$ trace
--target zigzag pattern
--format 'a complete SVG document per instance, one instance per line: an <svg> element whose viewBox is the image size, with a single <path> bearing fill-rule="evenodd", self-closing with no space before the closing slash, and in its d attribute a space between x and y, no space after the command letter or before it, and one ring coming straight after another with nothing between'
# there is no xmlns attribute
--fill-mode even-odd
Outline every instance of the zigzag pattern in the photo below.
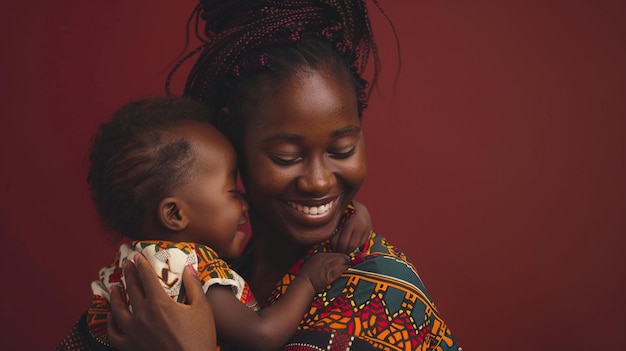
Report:
<svg viewBox="0 0 626 351"><path fill-rule="evenodd" d="M455 346L449 330L437 312L434 305L423 291L423 286L414 268L403 253L391 245L383 238L373 234L360 253L352 258L353 266L326 291L317 296L299 326L299 331L327 333L329 335L349 335L365 341L377 349L400 351L419 351L442 350ZM277 287L270 301L272 303L279 299L296 275L302 262L297 262L283 278ZM327 251L326 246L322 245L311 250L310 254ZM290 347L305 347L304 345L291 344ZM334 351L338 347L336 343L331 346ZM399 277L406 277L407 282ZM314 347L311 343L307 347Z"/></svg>

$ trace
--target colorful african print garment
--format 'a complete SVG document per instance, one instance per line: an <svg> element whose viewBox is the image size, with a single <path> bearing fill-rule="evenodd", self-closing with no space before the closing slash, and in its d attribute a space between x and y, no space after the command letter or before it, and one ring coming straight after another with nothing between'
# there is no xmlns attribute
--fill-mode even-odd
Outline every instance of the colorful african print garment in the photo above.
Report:
<svg viewBox="0 0 626 351"><path fill-rule="evenodd" d="M183 303L187 302L182 281L182 272L189 263L196 269L198 277L203 284L203 289L205 293L212 284L219 284L231 287L235 295L240 301L256 312L259 308L247 283L235 272L210 248L201 244L160 241L137 241L131 246L126 244L121 245L112 264L101 269L99 275L100 279L92 283L93 296L91 306L76 324L69 335L57 346L56 350L111 350L107 336L107 314L110 310L109 298L112 285L119 285L124 291L125 281L121 269L124 259L132 259L135 253L140 253L144 255L160 279L161 285L170 296L177 301Z"/></svg>
<svg viewBox="0 0 626 351"><path fill-rule="evenodd" d="M459 350L450 331L427 294L423 284L414 267L404 254L388 243L386 239L373 232L368 242L355 254L351 255L353 265L325 291L315 297L309 310L305 315L296 333L282 351L341 350L374 350L378 349L403 351L450 350ZM301 264L316 252L326 252L330 249L327 242L309 250L305 257L294 265L278 285L270 302L274 303L287 288L299 270Z"/></svg>
<svg viewBox="0 0 626 351"><path fill-rule="evenodd" d="M460 350L449 330L427 293L415 268L404 254L388 243L384 238L373 232L368 241L351 255L352 266L326 290L315 297L309 310L305 315L296 333L281 351L343 351L356 350L429 351ZM328 241L310 248L303 258L296 262L278 284L267 304L274 304L286 290L295 277L303 263L315 253L331 251ZM249 246L238 264L237 269L241 272L249 272L253 247ZM355 212L354 206L348 205L334 234L341 230L344 224Z"/></svg>

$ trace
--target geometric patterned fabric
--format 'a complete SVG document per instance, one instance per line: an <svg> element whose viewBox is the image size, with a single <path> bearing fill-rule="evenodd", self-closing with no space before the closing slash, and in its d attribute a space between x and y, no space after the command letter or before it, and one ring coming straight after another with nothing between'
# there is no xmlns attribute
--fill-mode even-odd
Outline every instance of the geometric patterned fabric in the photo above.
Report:
<svg viewBox="0 0 626 351"><path fill-rule="evenodd" d="M100 270L100 279L92 283L93 296L91 304L88 310L75 325L71 332L57 346L55 350L113 350L108 342L107 331L107 315L110 310L109 295L112 285L119 285L124 292L125 282L122 272L122 262L126 259L132 259L135 253L140 253L144 255L159 278L161 285L170 296L177 301L183 303L187 302L182 281L182 272L188 264L193 265L196 270L198 278L203 284L203 289L206 293L210 285L217 284L230 286L238 299L252 310L259 310L258 306L247 283L235 272L210 248L204 245L194 243L159 241L136 241L132 246L122 243L113 262Z"/></svg>
<svg viewBox="0 0 626 351"><path fill-rule="evenodd" d="M326 290L315 297L309 310L305 315L295 335L282 350L287 351L368 349L363 346L355 348L355 339L364 342L374 349L405 351L422 350L460 350L453 337L427 293L414 267L404 254L389 244L385 238L373 233L368 242L355 254L351 255L352 266ZM331 251L327 242L309 250L305 258L297 263L281 281L270 300L270 304L278 300L295 277L301 265L314 253Z"/></svg>
<svg viewBox="0 0 626 351"><path fill-rule="evenodd" d="M350 255L352 263L351 267L330 285L327 289L316 296L301 322L296 333L281 351L347 351L351 350L436 351L452 350L461 351L448 328L428 295L422 282L415 268L404 254L393 246L383 237L373 232L366 243ZM266 305L270 305L278 301L295 277L303 263L317 252L331 252L330 240L309 249L303 258L294 264L278 284ZM245 277L250 270L252 246L233 267ZM343 225L355 212L355 208L350 204L346 209L336 232L342 229Z"/></svg>

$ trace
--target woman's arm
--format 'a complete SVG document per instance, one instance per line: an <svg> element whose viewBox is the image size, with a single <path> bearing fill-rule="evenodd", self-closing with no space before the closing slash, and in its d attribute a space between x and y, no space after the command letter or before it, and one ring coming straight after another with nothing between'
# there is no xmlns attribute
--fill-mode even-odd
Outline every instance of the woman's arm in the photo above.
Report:
<svg viewBox="0 0 626 351"><path fill-rule="evenodd" d="M320 253L313 256L303 266L284 294L276 303L262 310L257 313L249 309L236 298L230 287L214 285L209 288L207 296L212 306L215 319L217 334L220 340L245 350L277 350L286 343L295 332L316 293L322 290L348 268L349 260L346 255L335 253Z"/></svg>
<svg viewBox="0 0 626 351"><path fill-rule="evenodd" d="M196 351L203 350L212 351L216 349L216 341L215 328L211 306L205 297L201 285L194 272L187 268L183 273L183 281L189 301L189 305L181 304L174 301L163 289L149 264L141 254L134 257L135 265L127 260L123 266L128 295L133 309L132 314L129 310L119 288L115 288L111 294L111 304L112 314L108 319L108 333L111 344L120 351L143 350L191 350Z"/></svg>

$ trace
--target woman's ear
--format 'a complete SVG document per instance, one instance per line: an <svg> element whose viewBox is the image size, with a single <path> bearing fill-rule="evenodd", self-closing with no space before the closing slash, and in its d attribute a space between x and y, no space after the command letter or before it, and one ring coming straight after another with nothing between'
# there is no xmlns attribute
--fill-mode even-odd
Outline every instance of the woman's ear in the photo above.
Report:
<svg viewBox="0 0 626 351"><path fill-rule="evenodd" d="M189 219L184 210L184 205L181 199L174 197L167 197L160 202L158 208L158 214L160 223L166 228L173 231L180 231L185 229L189 223Z"/></svg>

